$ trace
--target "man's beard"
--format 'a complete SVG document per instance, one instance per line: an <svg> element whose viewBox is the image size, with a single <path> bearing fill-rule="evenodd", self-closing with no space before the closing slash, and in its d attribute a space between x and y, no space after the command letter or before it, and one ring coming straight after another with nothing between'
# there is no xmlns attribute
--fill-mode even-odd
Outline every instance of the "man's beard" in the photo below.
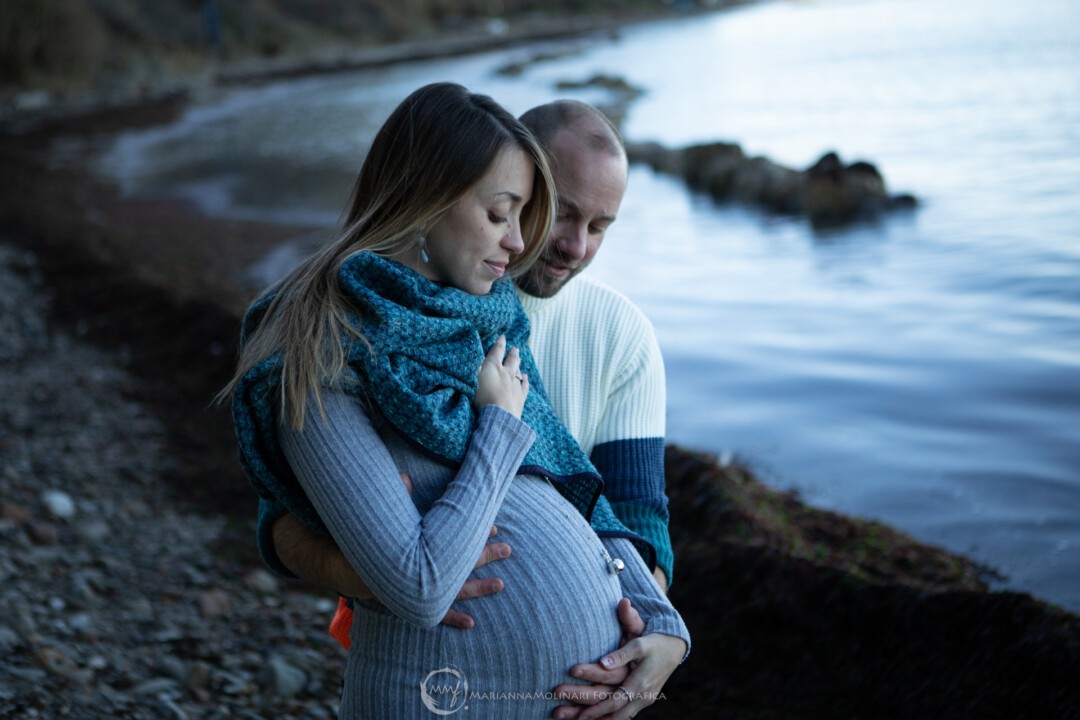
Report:
<svg viewBox="0 0 1080 720"><path fill-rule="evenodd" d="M578 266L564 265L560 260L549 261L555 259L546 252L529 270L526 274L518 278L516 282L519 288L528 294L536 297L545 298L554 296L573 277L585 266ZM547 272L546 267L549 263L557 267L564 268L569 272L563 277L554 277Z"/></svg>

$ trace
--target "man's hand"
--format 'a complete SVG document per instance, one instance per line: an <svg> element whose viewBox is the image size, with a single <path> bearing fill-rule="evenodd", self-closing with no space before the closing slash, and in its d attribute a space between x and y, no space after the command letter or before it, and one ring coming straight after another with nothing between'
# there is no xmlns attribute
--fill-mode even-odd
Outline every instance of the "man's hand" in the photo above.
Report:
<svg viewBox="0 0 1080 720"><path fill-rule="evenodd" d="M297 576L317 586L330 589L343 596L370 600L374 595L349 563L334 541L309 529L292 515L287 513L276 520L272 529L275 549L282 563ZM504 583L500 578L467 579L455 600L464 600L491 595L504 590ZM507 543L488 543L484 547L474 567L478 568L494 561L510 557L511 549ZM450 609L440 623L460 629L474 628L475 620L467 614ZM402 472L402 480L408 492L412 492L411 478ZM498 529L493 525L489 536L494 536Z"/></svg>
<svg viewBox="0 0 1080 720"><path fill-rule="evenodd" d="M557 707L553 714L554 718L578 718L584 710L601 702L610 697L627 678L630 673L630 668L624 666L615 668L609 670L597 663L576 664L569 672L575 678L589 681L592 685L564 684L555 688L555 696L577 704ZM616 612L622 631L621 648L631 641L639 637L645 631L645 624L627 598L623 598L617 605Z"/></svg>
<svg viewBox="0 0 1080 720"><path fill-rule="evenodd" d="M504 582L498 578L487 578L485 579L467 579L456 597L459 601L491 595L500 592L504 589ZM484 548L474 568L478 568L496 560L507 558L511 553L511 549L508 543L487 543ZM461 629L468 629L475 626L475 620L469 615L451 608L441 621L441 624ZM496 526L492 526L489 536L494 536L498 531Z"/></svg>
<svg viewBox="0 0 1080 720"><path fill-rule="evenodd" d="M685 655L686 643L681 638L655 633L642 637L646 626L628 599L623 598L617 607L617 615L623 630L623 641L619 649L605 656L599 663L581 664L571 669L571 676L588 681L593 685L564 684L555 689L556 696L578 704L558 707L553 714L555 718L628 720L655 701L666 681Z"/></svg>

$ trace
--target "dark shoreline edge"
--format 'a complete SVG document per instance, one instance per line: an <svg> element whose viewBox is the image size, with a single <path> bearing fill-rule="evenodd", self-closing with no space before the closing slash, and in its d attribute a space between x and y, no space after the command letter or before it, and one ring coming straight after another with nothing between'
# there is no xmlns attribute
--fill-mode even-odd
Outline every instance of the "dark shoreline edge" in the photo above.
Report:
<svg viewBox="0 0 1080 720"><path fill-rule="evenodd" d="M689 622L696 643L690 661L673 676L653 717L1080 717L1080 695L1072 686L1080 666L1080 618L1023 593L985 591L971 562L870 524L808 509L792 497L763 488L739 468L722 467L711 458L669 446L667 462L678 567L672 597ZM94 139L133 124L155 124L176 116L185 104L181 95L51 121L18 135L0 134L0 164L6 177L20 179L0 200L0 225L6 238L35 253L52 290L56 323L122 357L137 381L131 393L151 405L169 430L169 452L177 459L171 482L211 514L226 511L238 525L250 524L251 494L237 466L227 412L208 408L210 394L223 384L231 366L238 318L247 297L233 285L239 271L275 241L299 229L200 217L179 200L127 200L76 164L56 167L48 154L56 140L77 136L86 142L84 162L93 151ZM241 542L227 550L244 553Z"/></svg>
<svg viewBox="0 0 1080 720"><path fill-rule="evenodd" d="M680 9L662 4L654 10L615 15L594 10L583 14L555 14L512 18L495 32L478 23L433 36L409 38L358 47L333 41L325 50L290 53L267 57L249 55L226 61L205 58L196 68L183 71L167 71L152 79L113 87L101 87L72 91L64 95L31 89L15 91L8 87L0 98L0 132L26 133L39 129L42 125L181 99L201 98L217 90L243 86L255 86L281 80L332 74L491 51L522 44L596 36L617 36L620 31L644 23L713 14L756 3L762 0L718 0L712 6Z"/></svg>

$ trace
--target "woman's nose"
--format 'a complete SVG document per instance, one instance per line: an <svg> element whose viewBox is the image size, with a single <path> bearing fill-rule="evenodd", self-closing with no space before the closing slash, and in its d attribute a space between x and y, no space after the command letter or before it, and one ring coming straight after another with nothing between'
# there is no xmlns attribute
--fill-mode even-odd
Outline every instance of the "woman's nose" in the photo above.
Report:
<svg viewBox="0 0 1080 720"><path fill-rule="evenodd" d="M518 223L512 223L508 233L503 237L502 247L512 253L518 254L524 251L524 241L521 232L520 227Z"/></svg>

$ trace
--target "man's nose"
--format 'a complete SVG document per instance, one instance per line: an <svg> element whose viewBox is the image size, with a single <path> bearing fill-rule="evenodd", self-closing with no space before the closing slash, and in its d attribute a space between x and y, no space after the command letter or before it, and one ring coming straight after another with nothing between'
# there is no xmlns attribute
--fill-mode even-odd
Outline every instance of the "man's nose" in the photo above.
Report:
<svg viewBox="0 0 1080 720"><path fill-rule="evenodd" d="M574 225L565 227L556 240L557 247L563 257L568 260L575 261L579 261L583 259L585 255L587 246L587 227L575 224Z"/></svg>

